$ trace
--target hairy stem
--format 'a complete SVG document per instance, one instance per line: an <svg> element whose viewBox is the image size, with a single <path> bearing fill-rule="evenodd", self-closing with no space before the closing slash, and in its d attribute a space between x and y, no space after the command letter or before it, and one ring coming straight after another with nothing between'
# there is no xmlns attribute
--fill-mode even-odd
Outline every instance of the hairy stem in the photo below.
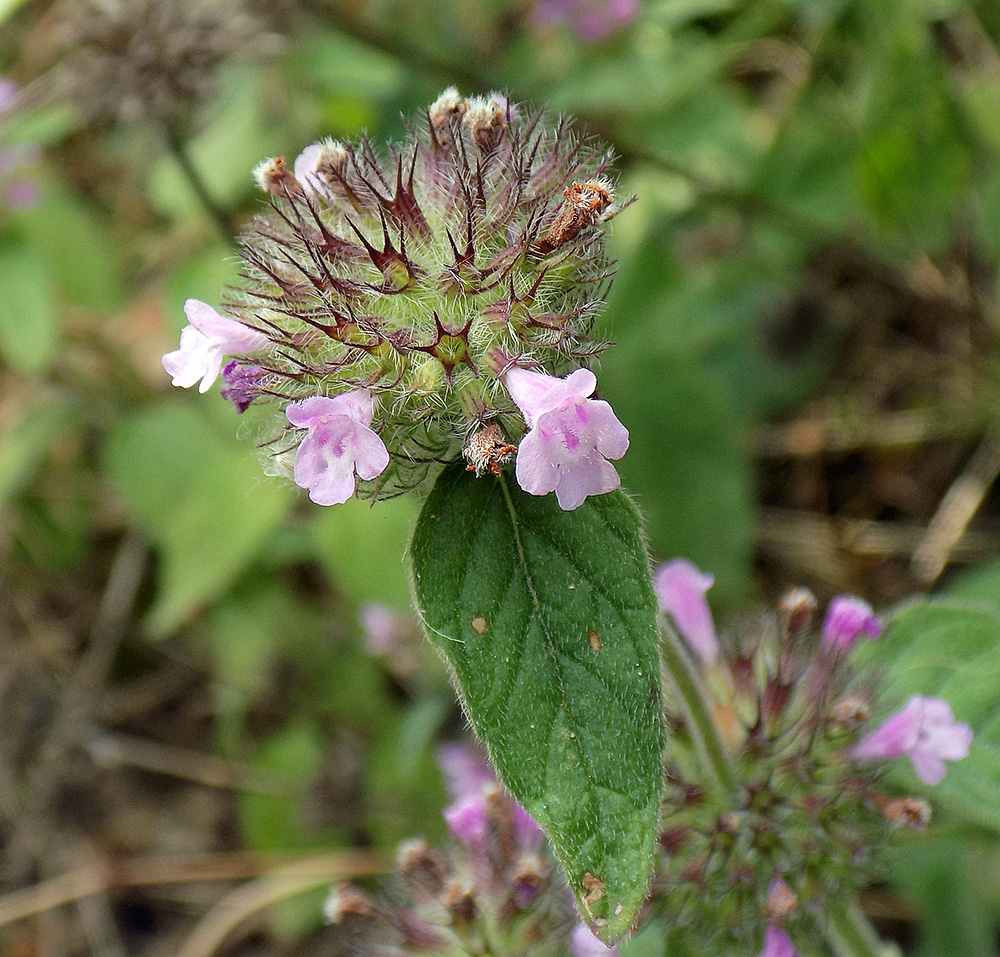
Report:
<svg viewBox="0 0 1000 957"><path fill-rule="evenodd" d="M838 954L844 957L884 957L884 951L874 929L856 904L833 900L828 906L822 926L823 932Z"/></svg>
<svg viewBox="0 0 1000 957"><path fill-rule="evenodd" d="M726 792L735 790L736 781L726 748L723 742L706 692L703 688L680 637L673 628L668 626L665 630L667 639L661 644L662 660L668 679L676 692L692 738L708 772L719 789Z"/></svg>

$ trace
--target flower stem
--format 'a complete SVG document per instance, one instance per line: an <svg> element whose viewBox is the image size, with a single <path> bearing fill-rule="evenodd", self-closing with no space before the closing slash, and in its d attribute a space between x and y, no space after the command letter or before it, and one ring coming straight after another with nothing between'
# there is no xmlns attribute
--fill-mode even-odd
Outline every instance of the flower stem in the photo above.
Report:
<svg viewBox="0 0 1000 957"><path fill-rule="evenodd" d="M842 901L834 901L827 908L822 926L825 936L842 957L884 957L884 950L876 933L864 915L856 904Z"/></svg>
<svg viewBox="0 0 1000 957"><path fill-rule="evenodd" d="M707 770L721 791L731 791L735 789L736 781L726 748L721 738L707 695L698 678L690 658L682 644L681 638L671 626L665 628L666 638L662 645L662 660L669 680L678 694L680 705L686 719L689 731Z"/></svg>
<svg viewBox="0 0 1000 957"><path fill-rule="evenodd" d="M215 224L225 241L231 244L233 240L232 226L228 218L212 197L203 179L191 161L182 138L175 129L165 125L164 134L168 148L203 208Z"/></svg>

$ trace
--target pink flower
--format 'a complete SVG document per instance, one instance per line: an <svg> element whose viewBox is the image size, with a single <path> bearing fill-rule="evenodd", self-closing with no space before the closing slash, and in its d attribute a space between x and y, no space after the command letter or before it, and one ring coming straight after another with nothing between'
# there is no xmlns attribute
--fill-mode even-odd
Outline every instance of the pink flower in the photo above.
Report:
<svg viewBox="0 0 1000 957"><path fill-rule="evenodd" d="M518 483L523 490L534 495L545 495L554 490L560 507L565 510L575 510L588 496L609 492L619 487L621 478L607 459L620 459L630 444L628 433L606 401L588 398L596 389L596 377L587 369L578 369L563 379L514 367L505 374L505 383L512 398L522 413L530 430L518 446L515 472Z"/></svg>
<svg viewBox="0 0 1000 957"><path fill-rule="evenodd" d="M960 760L968 755L973 733L968 725L956 722L951 708L945 700L914 695L903 709L891 717L852 748L851 755L855 760L866 761L881 760L909 756L917 774L924 783L934 785L940 782L946 774L945 760Z"/></svg>
<svg viewBox="0 0 1000 957"><path fill-rule="evenodd" d="M529 20L536 29L543 29L562 23L570 25L585 42L596 42L602 40L621 29L634 19L638 13L638 0L536 0Z"/></svg>
<svg viewBox="0 0 1000 957"><path fill-rule="evenodd" d="M779 926L771 924L765 932L764 945L759 957L797 957L793 942L785 930Z"/></svg>
<svg viewBox="0 0 1000 957"><path fill-rule="evenodd" d="M571 936L571 945L574 957L617 957L618 953L616 949L609 947L599 940L585 924L579 924L574 930Z"/></svg>
<svg viewBox="0 0 1000 957"><path fill-rule="evenodd" d="M183 308L190 324L181 331L180 349L162 356L163 367L173 376L172 384L184 388L190 388L201 378L200 393L206 392L218 376L225 356L249 354L263 349L271 343L265 334L249 328L238 321L224 317L205 303L195 299L188 299Z"/></svg>
<svg viewBox="0 0 1000 957"><path fill-rule="evenodd" d="M461 744L444 744L437 752L437 762L442 772L453 803L443 810L443 815L451 833L464 843L483 850L489 830L488 796L500 788L499 782L480 753L471 747ZM520 849L525 852L536 849L544 836L537 823L519 803L510 798L515 838Z"/></svg>
<svg viewBox="0 0 1000 957"><path fill-rule="evenodd" d="M317 173L317 168L323 148L323 143L314 143L304 148L294 162L293 169L295 177L308 193L318 193L325 191L325 185Z"/></svg>
<svg viewBox="0 0 1000 957"><path fill-rule="evenodd" d="M845 651L852 647L863 634L873 639L878 638L882 631L882 624L869 605L861 599L853 596L838 596L830 602L822 630L824 643L838 651Z"/></svg>
<svg viewBox="0 0 1000 957"><path fill-rule="evenodd" d="M309 490L310 500L321 505L342 504L355 493L356 477L367 480L377 477L389 464L389 454L383 442L370 427L373 414L373 399L368 390L355 390L335 397L316 396L288 406L285 414L291 424L308 431L296 451L293 475L296 485Z"/></svg>
<svg viewBox="0 0 1000 957"><path fill-rule="evenodd" d="M690 646L705 663L713 664L718 657L719 647L713 619L704 595L714 582L713 575L703 573L692 563L684 559L677 559L661 565L655 577L655 590L659 600L660 610L669 613L678 630Z"/></svg>

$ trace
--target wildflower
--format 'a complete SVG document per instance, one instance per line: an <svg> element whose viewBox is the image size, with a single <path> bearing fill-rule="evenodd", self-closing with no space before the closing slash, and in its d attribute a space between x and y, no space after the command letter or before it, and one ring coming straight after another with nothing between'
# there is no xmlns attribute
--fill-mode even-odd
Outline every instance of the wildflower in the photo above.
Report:
<svg viewBox="0 0 1000 957"><path fill-rule="evenodd" d="M719 656L719 647L713 619L704 595L714 582L713 575L703 573L692 563L684 559L677 559L662 565L656 574L655 589L659 600L660 610L669 613L678 630L698 656L707 664L713 664Z"/></svg>
<svg viewBox="0 0 1000 957"><path fill-rule="evenodd" d="M376 486L358 482L357 494L384 498L427 486L442 465L464 457L478 475L499 472L513 462L518 441L529 429L504 385L512 364L550 377L584 365L610 345L592 335L601 289L614 269L603 248L603 226L627 204L616 201L610 154L601 144L574 135L568 122L550 124L542 112L529 112L499 93L467 98L451 87L409 124L406 140L383 151L366 139L351 143L325 139L306 147L292 163L279 156L260 163L255 176L269 203L241 236L241 280L227 297L229 315L269 334L271 342L261 355L236 354L225 393L238 407L259 398L275 404L272 420L259 415L260 445L280 461L289 450L284 407L309 398L362 390L372 395L375 419L370 425L388 450L389 461ZM603 402L588 399L596 384L591 373L578 370L574 395L565 394L566 407L544 419L568 441L549 470L562 469L560 497L562 504L617 487L618 475L606 460L624 453L628 434ZM541 437L536 431L524 447L523 460ZM253 366L241 367L246 359L267 373L258 383Z"/></svg>
<svg viewBox="0 0 1000 957"><path fill-rule="evenodd" d="M293 477L296 484L308 490L310 499L320 505L343 504L355 493L357 477L368 480L376 478L388 465L389 455L383 442L370 426L373 414L372 394L366 390L356 390L334 397L316 396L288 406L284 412L291 425L308 430L296 451Z"/></svg>
<svg viewBox="0 0 1000 957"><path fill-rule="evenodd" d="M882 629L881 621L874 613L870 605L861 599L853 596L838 596L831 601L823 624L822 633L824 643L836 650L842 652L850 649L863 634L875 640L881 635Z"/></svg>
<svg viewBox="0 0 1000 957"><path fill-rule="evenodd" d="M769 924L765 932L764 945L759 957L797 957L793 942L787 932L782 928L774 924Z"/></svg>
<svg viewBox="0 0 1000 957"><path fill-rule="evenodd" d="M257 352L268 346L270 341L267 336L236 321L219 315L213 308L198 300L188 299L183 308L190 324L181 331L180 349L162 356L163 367L173 376L172 384L184 388L192 387L200 378L199 392L205 393L219 375L224 356L241 355Z"/></svg>
<svg viewBox="0 0 1000 957"><path fill-rule="evenodd" d="M598 939L586 925L580 923L573 931L571 937L571 946L574 957L617 957L617 950L606 945Z"/></svg>
<svg viewBox="0 0 1000 957"><path fill-rule="evenodd" d="M909 756L918 776L925 784L936 785L942 780L946 772L944 760L960 760L968 755L973 733L969 726L955 721L951 708L945 700L914 695L906 706L852 748L851 755L857 761L873 761Z"/></svg>
<svg viewBox="0 0 1000 957"><path fill-rule="evenodd" d="M565 24L572 27L585 42L596 42L604 39L628 25L638 14L638 0L536 0L530 18L532 25L537 29L549 28L558 24Z"/></svg>
<svg viewBox="0 0 1000 957"><path fill-rule="evenodd" d="M596 388L596 377L589 370L579 369L562 379L515 367L506 372L505 383L512 398L525 417L530 430L518 446L515 471L518 484L530 494L543 495L554 490L560 507L566 510L576 509L589 496L608 492L620 487L620 476L607 459L621 459L628 447L628 433L606 401L588 398Z"/></svg>
<svg viewBox="0 0 1000 957"><path fill-rule="evenodd" d="M499 791L500 785L491 769L476 751L466 745L451 744L440 747L437 754L437 762L443 773L453 803L442 812L451 832L463 842L482 849L489 829L491 796ZM537 823L519 803L510 800L515 840L522 851L536 850L544 835Z"/></svg>

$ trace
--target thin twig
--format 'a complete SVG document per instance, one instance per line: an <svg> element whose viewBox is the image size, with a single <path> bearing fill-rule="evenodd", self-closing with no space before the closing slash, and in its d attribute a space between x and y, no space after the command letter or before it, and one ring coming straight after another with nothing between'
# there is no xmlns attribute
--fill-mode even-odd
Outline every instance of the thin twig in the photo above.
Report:
<svg viewBox="0 0 1000 957"><path fill-rule="evenodd" d="M99 765L124 764L154 772L194 781L210 787L246 791L269 795L292 796L296 790L280 775L267 773L242 764L192 750L126 734L95 729L86 742L87 751Z"/></svg>
<svg viewBox="0 0 1000 957"><path fill-rule="evenodd" d="M340 880L383 873L388 869L389 861L382 855L371 852L351 850L297 856L290 859L288 855L223 854L173 858L141 858L128 861L102 863L81 868L0 897L0 927L35 916L95 894L125 888L226 880L238 880L264 875L329 880Z"/></svg>
<svg viewBox="0 0 1000 957"><path fill-rule="evenodd" d="M934 516L928 525L924 536L914 550L911 565L914 575L922 585L930 585L940 576L990 488L1000 475L1000 433L995 432L986 436L973 454L966 466L945 493Z"/></svg>

